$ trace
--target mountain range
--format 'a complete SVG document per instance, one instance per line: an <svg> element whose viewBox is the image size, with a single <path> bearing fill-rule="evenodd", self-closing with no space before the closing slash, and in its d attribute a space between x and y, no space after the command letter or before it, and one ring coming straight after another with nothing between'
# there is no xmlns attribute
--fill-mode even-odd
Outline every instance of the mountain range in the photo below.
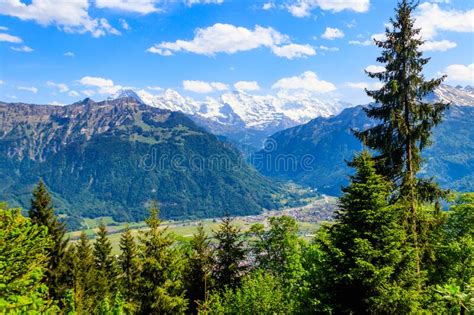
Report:
<svg viewBox="0 0 474 315"><path fill-rule="evenodd" d="M109 99L117 99L125 97L133 97L138 101L151 106L174 111L179 111L188 115L196 122L214 134L228 138L240 146L248 146L254 149L258 149L262 147L264 140L275 132L307 122L316 117L328 117L338 113L344 108L351 104L337 101L323 101L309 97L292 97L285 95L274 96L270 95L253 95L240 90L236 90L225 93L216 98L208 97L201 102L188 97L184 97L176 91L168 89L159 94L153 95L144 90L134 91L127 88L119 91Z"/></svg>
<svg viewBox="0 0 474 315"><path fill-rule="evenodd" d="M268 139L265 148L254 154L252 158L253 163L260 172L268 176L283 180L289 180L318 189L322 193L338 196L341 192L341 186L347 184L348 176L351 172L345 161L352 160L353 154L363 149L361 143L354 136L352 130L358 130L365 129L377 123L366 117L363 105L344 109L340 114L329 117L318 117L305 124L290 128L276 133ZM474 90L471 86L463 87L453 87L446 85L442 85L428 98L432 100L441 101L452 104L446 113L443 122L434 129L432 137L433 144L424 151L423 156L426 162L419 176L434 177L443 187L463 191L474 191L474 129L472 125L474 121Z"/></svg>
<svg viewBox="0 0 474 315"><path fill-rule="evenodd" d="M64 211L69 220L83 216L93 217L111 215L117 220L140 220L146 216L148 203L153 200L159 201L164 218L207 217L222 215L226 212L234 214L251 214L260 212L264 208L276 208L275 198L282 190L279 186L260 174L242 159L241 153L231 144L220 140L195 123L185 114L149 106L137 101L132 97L125 97L96 103L89 99L67 106L62 106L0 103L0 198L17 206L28 207L33 186L41 177L53 194L57 208Z"/></svg>

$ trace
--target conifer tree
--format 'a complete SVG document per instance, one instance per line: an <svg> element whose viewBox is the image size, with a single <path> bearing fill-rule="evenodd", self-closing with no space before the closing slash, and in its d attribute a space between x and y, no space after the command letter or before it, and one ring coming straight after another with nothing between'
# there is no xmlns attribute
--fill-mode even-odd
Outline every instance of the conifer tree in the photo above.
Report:
<svg viewBox="0 0 474 315"><path fill-rule="evenodd" d="M213 253L208 237L201 222L198 226L197 231L193 236L190 243L191 246L188 260L188 264L185 273L186 292L190 305L190 309L193 313L197 313L198 307L205 299L207 293L212 287L211 274L213 263L212 255Z"/></svg>
<svg viewBox="0 0 474 315"><path fill-rule="evenodd" d="M108 237L108 233L105 225L101 220L99 227L96 240L95 240L93 248L93 253L95 264L95 268L97 272L97 279L98 289L100 296L97 298L101 299L104 295L111 296L114 294L116 273L115 259L112 255L112 245Z"/></svg>
<svg viewBox="0 0 474 315"><path fill-rule="evenodd" d="M50 258L48 268L45 274L45 281L49 289L50 298L59 301L64 297L69 284L67 273L67 265L64 259L68 240L65 236L66 232L65 225L58 220L55 214L50 195L43 181L41 179L33 192L31 202L31 206L29 210L29 216L34 224L47 227L48 234L53 243L49 250L49 256Z"/></svg>
<svg viewBox="0 0 474 315"><path fill-rule="evenodd" d="M86 314L88 313L92 313L95 307L95 300L97 295L96 282L96 275L94 258L92 248L88 238L84 231L82 232L78 241L74 247L74 264L73 268L74 272L74 287L75 303L77 312Z"/></svg>
<svg viewBox="0 0 474 315"><path fill-rule="evenodd" d="M222 289L226 287L232 288L237 286L246 268L243 263L246 255L246 251L244 246L244 242L241 231L238 227L234 226L230 217L225 217L222 221L214 236L217 242L215 251L216 255L215 260L215 266L213 272L213 279L214 277L216 287Z"/></svg>
<svg viewBox="0 0 474 315"><path fill-rule="evenodd" d="M380 175L376 173L374 162L368 152L364 151L349 164L356 169L356 174L352 176L349 186L343 189L344 193L340 200L340 207L335 224L329 228L327 239L319 241L327 256L325 268L324 282L319 288L322 294L329 299L328 303L334 313L390 313L405 314L411 312L417 308L416 278L409 249L405 245L405 232L400 217L404 214L400 208L389 204L391 189L391 184Z"/></svg>
<svg viewBox="0 0 474 315"><path fill-rule="evenodd" d="M420 168L422 162L421 151L430 144L430 139L432 128L441 122L443 114L448 105L440 102L432 103L425 101L425 97L431 93L441 84L445 77L429 80L425 80L422 72L425 65L429 62L429 58L424 58L421 49L423 41L420 37L420 29L415 28L413 13L417 5L415 1L407 0L401 0L397 5L395 18L390 20L390 26L386 28L386 39L381 41L375 40L376 45L382 49L382 55L376 59L385 66L385 71L374 73L367 73L370 77L379 79L384 84L380 90L367 91L368 96L372 97L377 104L366 110L368 117L381 121L377 126L355 134L370 148L376 150L380 153L376 158L380 172L395 183L398 194L396 195L409 211L406 215L406 228L411 231L411 241L416 259L417 277L421 279L422 255L420 232L430 228L419 226L424 215L419 213L420 209L419 201L433 201L445 194L433 182L425 180L417 180L416 175Z"/></svg>
<svg viewBox="0 0 474 315"><path fill-rule="evenodd" d="M121 236L119 245L121 252L118 258L118 261L121 269L120 282L121 291L123 292L124 298L126 302L126 308L131 308L133 309L135 302L137 294L136 290L137 286L138 269L137 252L137 247L134 238L128 225L127 226Z"/></svg>
<svg viewBox="0 0 474 315"><path fill-rule="evenodd" d="M168 235L166 229L162 229L161 222L158 216L159 210L154 202L150 210L150 217L146 220L149 230L143 232L140 238L140 251L139 258L141 262L138 287L139 313L144 314L170 314L183 313L187 307L187 302L184 296L184 292L181 271L182 267L180 259L176 250L173 246L173 241Z"/></svg>

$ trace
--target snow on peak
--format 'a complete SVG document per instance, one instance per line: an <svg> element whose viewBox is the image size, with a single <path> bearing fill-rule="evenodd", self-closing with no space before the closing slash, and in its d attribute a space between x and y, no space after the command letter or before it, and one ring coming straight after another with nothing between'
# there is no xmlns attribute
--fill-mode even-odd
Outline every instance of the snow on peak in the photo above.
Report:
<svg viewBox="0 0 474 315"><path fill-rule="evenodd" d="M463 88L462 86L453 87L453 86L442 84L434 92L434 98L432 95L430 98L435 100L462 106L474 106L474 88L469 85Z"/></svg>
<svg viewBox="0 0 474 315"><path fill-rule="evenodd" d="M138 103L144 103L144 102L141 98L136 92L131 89L119 89L115 94L108 98L111 100L123 98L131 98L135 99Z"/></svg>

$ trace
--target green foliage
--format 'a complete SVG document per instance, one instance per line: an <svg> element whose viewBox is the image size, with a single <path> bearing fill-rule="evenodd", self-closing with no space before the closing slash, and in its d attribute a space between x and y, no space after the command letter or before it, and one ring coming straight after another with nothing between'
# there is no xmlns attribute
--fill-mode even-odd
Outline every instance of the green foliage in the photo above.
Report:
<svg viewBox="0 0 474 315"><path fill-rule="evenodd" d="M55 214L50 195L43 181L41 179L33 191L31 202L31 206L29 210L29 216L32 222L38 225L46 227L49 237L52 241L52 245L49 249L48 255L50 258L48 268L45 274L45 282L49 288L49 294L53 300L61 301L70 283L70 278L68 275L67 264L65 260L65 253L68 241L65 236L66 230L63 222L59 222Z"/></svg>
<svg viewBox="0 0 474 315"><path fill-rule="evenodd" d="M48 235L46 228L32 223L30 219L23 217L19 209L7 209L3 204L0 208L0 313L7 313L20 314L24 313L39 314L44 312L55 311L51 300L48 300L48 287L42 280L45 274L49 262L48 251L52 243Z"/></svg>
<svg viewBox="0 0 474 315"><path fill-rule="evenodd" d="M200 224L196 232L190 242L190 247L188 255L188 259L184 278L186 290L186 296L190 304L190 310L194 313L196 313L199 305L206 299L207 292L211 289L213 285L211 275L213 264L213 253L209 238L205 232L202 224Z"/></svg>
<svg viewBox="0 0 474 315"><path fill-rule="evenodd" d="M154 313L165 314L175 314L183 313L187 307L187 302L184 297L184 293L182 279L182 265L180 255L173 246L173 240L167 235L166 230L161 227L161 221L158 216L159 210L154 203L150 210L150 217L146 220L149 230L143 232L140 238L140 250L139 259L141 262L138 285L138 300L140 304L138 312L142 314L150 314Z"/></svg>
<svg viewBox="0 0 474 315"><path fill-rule="evenodd" d="M74 289L76 310L79 314L86 313L92 313L96 306L95 302L97 297L96 284L97 276L92 248L85 232L81 233L79 241L74 245L74 258L72 267L74 280Z"/></svg>
<svg viewBox="0 0 474 315"><path fill-rule="evenodd" d="M139 268L137 247L129 226L127 226L120 239L120 248L121 252L118 258L118 262L120 267L119 281L120 285L120 290L125 294L125 308L131 310L135 309L136 305L137 289L137 280L139 272L138 268Z"/></svg>
<svg viewBox="0 0 474 315"><path fill-rule="evenodd" d="M234 287L238 285L241 278L246 269L244 262L246 251L244 247L244 243L243 236L240 229L232 224L232 219L229 217L225 217L222 221L217 231L215 231L214 236L217 242L215 252L215 266L213 270L213 277L216 285L219 289L223 289L227 287Z"/></svg>
<svg viewBox="0 0 474 315"><path fill-rule="evenodd" d="M256 271L244 277L241 286L234 289L228 288L223 291L218 291L211 295L208 301L200 310L200 314L240 314L244 315L263 314L273 315L274 314L292 314L295 310L291 299L289 299L279 278L267 273L263 271Z"/></svg>
<svg viewBox="0 0 474 315"><path fill-rule="evenodd" d="M111 296L116 288L115 281L117 272L115 259L112 255L112 246L110 241L107 236L107 229L105 225L101 222L97 236L96 240L93 247L93 253L97 278L98 291L101 292L101 295Z"/></svg>

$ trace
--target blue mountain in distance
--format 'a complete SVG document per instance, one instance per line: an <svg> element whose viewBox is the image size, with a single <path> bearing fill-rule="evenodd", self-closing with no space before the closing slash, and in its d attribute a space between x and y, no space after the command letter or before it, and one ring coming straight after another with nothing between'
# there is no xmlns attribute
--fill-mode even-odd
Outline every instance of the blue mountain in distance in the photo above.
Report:
<svg viewBox="0 0 474 315"><path fill-rule="evenodd" d="M354 136L351 130L356 129L364 129L376 123L366 117L363 105L344 109L340 114L327 118L319 117L305 124L281 131L271 136L267 141L267 147L254 154L252 158L253 163L262 174L283 180L288 180L315 188L320 192L332 195L340 195L342 186L347 184L348 176L351 172L345 161L351 160L354 154L363 149L361 144ZM460 191L474 191L474 130L472 126L474 122L474 91L472 87L454 87L443 85L429 98L433 100L439 100L453 104L447 112L443 122L433 130L433 145L425 150L423 156L426 162L419 176L429 177L433 176L443 187Z"/></svg>

